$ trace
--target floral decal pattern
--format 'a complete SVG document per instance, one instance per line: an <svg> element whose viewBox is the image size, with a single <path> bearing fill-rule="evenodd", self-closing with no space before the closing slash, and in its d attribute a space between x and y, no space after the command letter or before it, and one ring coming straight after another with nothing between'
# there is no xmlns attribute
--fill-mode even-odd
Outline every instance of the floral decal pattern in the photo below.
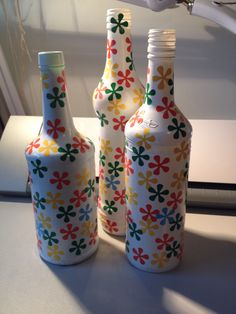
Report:
<svg viewBox="0 0 236 314"><path fill-rule="evenodd" d="M42 82L44 97L44 119L45 123L42 134L28 145L25 151L30 174L32 198L36 225L36 232L38 247L41 256L47 261L58 264L73 264L83 259L96 249L98 243L97 226L97 216L95 182L95 178L93 166L91 162L94 152L94 147L90 140L75 131L72 137L65 118L66 102L66 83L63 69L59 68L42 73ZM113 172L120 171L119 167L114 167Z"/></svg>
<svg viewBox="0 0 236 314"><path fill-rule="evenodd" d="M126 141L125 163L127 214L126 253L131 263L137 267L148 271L157 272L168 270L177 265L182 256L183 248L183 234L187 183L190 149L191 127L187 120L176 106L173 97L173 70L171 65L168 63L148 68L148 76L145 97L145 102L137 112L127 122L125 131Z"/></svg>
<svg viewBox="0 0 236 314"><path fill-rule="evenodd" d="M96 114L100 122L100 135L99 170L99 194L98 203L99 211L103 228L109 233L120 235L125 233L126 200L125 189L125 171L132 171L132 163L139 162L146 158L144 153L141 151L137 153L136 161L131 160L125 161L125 142L124 133L126 124L128 120L143 103L144 95L144 89L138 78L134 69L132 51L132 40L130 34L129 23L126 18L126 14L122 10L115 13L110 18L106 50L107 52L106 64L103 76L94 92L93 99L93 103ZM134 193L129 189L129 202L136 202Z"/></svg>

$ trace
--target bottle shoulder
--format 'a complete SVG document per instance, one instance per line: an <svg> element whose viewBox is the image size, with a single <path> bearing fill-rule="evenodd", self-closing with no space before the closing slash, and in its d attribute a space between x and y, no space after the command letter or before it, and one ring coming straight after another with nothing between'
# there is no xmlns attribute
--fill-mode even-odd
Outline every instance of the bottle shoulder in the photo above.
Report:
<svg viewBox="0 0 236 314"><path fill-rule="evenodd" d="M171 145L177 145L181 141L190 141L192 134L192 126L176 105L172 113L159 112L156 110L156 106L152 106L145 104L143 104L128 121L125 128L125 133L126 141L131 143L131 145L141 146L147 142L152 142L158 145L164 145L162 146Z"/></svg>

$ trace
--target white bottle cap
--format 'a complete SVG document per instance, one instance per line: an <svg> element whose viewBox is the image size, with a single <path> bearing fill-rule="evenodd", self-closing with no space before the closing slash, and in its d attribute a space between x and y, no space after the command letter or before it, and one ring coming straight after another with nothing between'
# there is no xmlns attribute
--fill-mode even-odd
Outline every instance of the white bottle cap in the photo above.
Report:
<svg viewBox="0 0 236 314"><path fill-rule="evenodd" d="M166 29L162 30L158 29L151 29L149 30L148 39L148 50L147 48L148 53L148 57L149 59L161 57L165 58L166 57L173 57L175 56L176 44L176 33L174 29Z"/></svg>
<svg viewBox="0 0 236 314"><path fill-rule="evenodd" d="M48 51L44 52L39 52L38 55L38 64L40 67L43 66L53 66L51 67L63 66L64 64L64 56L62 51Z"/></svg>

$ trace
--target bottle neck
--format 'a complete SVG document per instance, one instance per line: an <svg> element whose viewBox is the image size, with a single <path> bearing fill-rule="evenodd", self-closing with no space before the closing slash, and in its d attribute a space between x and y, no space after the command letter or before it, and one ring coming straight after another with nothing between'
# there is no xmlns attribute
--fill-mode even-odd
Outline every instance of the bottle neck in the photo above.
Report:
<svg viewBox="0 0 236 314"><path fill-rule="evenodd" d="M66 82L65 77L64 66L60 66L54 67L45 66L40 68L42 88L43 119L43 133L48 136L53 138L55 140L59 140L68 136L71 136L75 132L75 128L73 122L68 101L67 94Z"/></svg>
<svg viewBox="0 0 236 314"><path fill-rule="evenodd" d="M174 58L166 58L160 57L162 58L150 58L148 61L148 65L147 82L145 94L145 104L157 106L156 105L163 102L163 97L167 97L169 101L174 101Z"/></svg>

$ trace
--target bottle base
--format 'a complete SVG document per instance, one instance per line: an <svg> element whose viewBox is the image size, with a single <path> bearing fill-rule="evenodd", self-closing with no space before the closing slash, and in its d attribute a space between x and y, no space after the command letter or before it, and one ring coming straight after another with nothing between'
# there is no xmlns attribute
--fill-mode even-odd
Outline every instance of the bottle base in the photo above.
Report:
<svg viewBox="0 0 236 314"><path fill-rule="evenodd" d="M168 267L159 268L151 267L147 267L147 266L136 263L126 254L128 261L131 265L132 266L139 270L151 273L162 273L171 271L175 269L180 265L181 261L179 260L178 260L170 266Z"/></svg>
<svg viewBox="0 0 236 314"><path fill-rule="evenodd" d="M71 259L67 261L64 260L60 261L55 261L51 259L46 256L41 256L43 255L39 254L40 258L45 262L55 265L64 266L74 265L82 262L86 260L96 252L98 248L99 241L98 239L95 245L94 245L92 249L91 249L81 256L80 256L76 259Z"/></svg>

